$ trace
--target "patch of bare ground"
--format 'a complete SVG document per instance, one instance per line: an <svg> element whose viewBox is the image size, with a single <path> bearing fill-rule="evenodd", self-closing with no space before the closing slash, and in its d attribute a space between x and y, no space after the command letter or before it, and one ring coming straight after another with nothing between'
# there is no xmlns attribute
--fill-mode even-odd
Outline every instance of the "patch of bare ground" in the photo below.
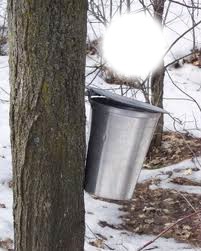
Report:
<svg viewBox="0 0 201 251"><path fill-rule="evenodd" d="M9 238L8 238L4 240L0 240L0 248L1 248L8 251L14 251L13 247L12 249L13 245L13 240L12 240Z"/></svg>
<svg viewBox="0 0 201 251"><path fill-rule="evenodd" d="M201 195L184 193L179 192L174 190L160 189L153 190L149 189L150 181L142 184L138 184L136 188L134 199L123 204L122 208L120 209L126 213L122 217L123 223L119 227L120 229L125 230L139 234L150 234L157 235L170 226L178 220L196 211L201 209ZM201 214L198 214L186 219L175 226L165 233L164 237L173 238L179 241L190 243L197 246L201 246Z"/></svg>
<svg viewBox="0 0 201 251"><path fill-rule="evenodd" d="M134 198L132 201L116 201L106 200L111 202L115 202L123 206L121 209L125 213L122 217L123 224L119 225L110 224L104 221L99 222L100 226L105 227L107 226L116 229L125 230L139 234L157 235L180 219L193 213L198 210L201 210L201 195L165 189L158 189L152 190L148 187L152 184L156 184L161 180L153 179L137 185ZM155 148L147 158L144 165L145 168L153 169L175 164L187 159L194 159L201 155L201 139L192 137L191 135L172 132L164 132L162 146L159 148ZM192 244L201 247L201 214L197 214L193 216L185 219L165 233L164 237L170 238L171 237L177 240ZM170 182L180 185L196 186L201 188L201 182L191 180L185 177L177 177L170 179ZM198 171L200 167L199 168L195 166L192 171Z"/></svg>
<svg viewBox="0 0 201 251"><path fill-rule="evenodd" d="M184 160L189 159L193 159L199 156L201 156L201 138L196 138L191 136L187 134L183 134L174 132L164 132L163 136L162 137L162 146L158 148L154 148L148 155L146 159L144 164L144 168L152 169L154 168L158 168L178 163Z"/></svg>

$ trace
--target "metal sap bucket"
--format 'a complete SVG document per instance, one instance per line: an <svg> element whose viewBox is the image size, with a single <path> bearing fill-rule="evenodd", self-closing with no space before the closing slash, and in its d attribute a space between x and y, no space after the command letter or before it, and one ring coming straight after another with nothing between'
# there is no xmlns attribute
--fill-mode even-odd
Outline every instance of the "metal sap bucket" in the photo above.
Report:
<svg viewBox="0 0 201 251"><path fill-rule="evenodd" d="M90 137L88 145L88 149L86 165L85 180L85 190L89 193L105 198L119 200L127 200L132 198L137 181L139 175L147 152L158 121L162 112L163 114L165 111L157 107L135 100L110 93L110 92L94 88L90 88L88 92L92 110Z"/></svg>

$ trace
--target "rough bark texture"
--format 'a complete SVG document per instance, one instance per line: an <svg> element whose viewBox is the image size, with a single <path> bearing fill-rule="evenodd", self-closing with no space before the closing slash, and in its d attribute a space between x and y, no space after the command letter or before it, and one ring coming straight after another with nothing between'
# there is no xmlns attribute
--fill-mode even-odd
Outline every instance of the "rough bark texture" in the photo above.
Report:
<svg viewBox="0 0 201 251"><path fill-rule="evenodd" d="M157 70L158 71L154 72L151 80L151 94L152 92L151 103L154 105L163 108L163 98L164 80L164 63L162 62L160 66ZM157 147L161 145L163 129L164 121L164 117L162 113L161 116L158 122L153 139L152 138L151 148L153 147Z"/></svg>
<svg viewBox="0 0 201 251"><path fill-rule="evenodd" d="M156 106L163 108L163 99L164 79L164 62L162 61L159 68L153 73L151 80L151 95L152 93L151 103ZM161 146L163 128L164 122L164 118L163 113L160 118L151 144L151 148ZM154 15L157 20L158 18L159 23L162 24L163 15L164 9L165 0L155 0L153 1Z"/></svg>
<svg viewBox="0 0 201 251"><path fill-rule="evenodd" d="M10 110L11 142L12 147L14 192L14 213L15 251L82 251L84 244L84 212L83 185L85 154L85 125L84 92L85 45L87 4L86 0L8 0L9 24L10 66L11 99Z"/></svg>

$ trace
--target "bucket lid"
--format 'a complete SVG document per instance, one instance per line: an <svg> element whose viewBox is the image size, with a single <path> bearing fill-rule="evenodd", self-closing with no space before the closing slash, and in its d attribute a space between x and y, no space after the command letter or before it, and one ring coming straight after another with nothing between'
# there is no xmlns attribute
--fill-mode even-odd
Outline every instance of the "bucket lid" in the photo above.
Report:
<svg viewBox="0 0 201 251"><path fill-rule="evenodd" d="M150 104L146 103L130 98L123 96L118 95L105 90L91 87L89 87L87 92L88 92L89 97L96 96L102 96L112 101L118 102L121 105L125 105L131 108L137 108L146 111L150 112L163 113L168 113L164 109L154 106Z"/></svg>

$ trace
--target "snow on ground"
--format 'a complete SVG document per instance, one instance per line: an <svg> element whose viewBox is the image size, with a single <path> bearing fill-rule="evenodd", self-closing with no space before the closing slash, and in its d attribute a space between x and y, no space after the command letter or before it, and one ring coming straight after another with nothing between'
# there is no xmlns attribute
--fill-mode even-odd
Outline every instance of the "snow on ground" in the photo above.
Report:
<svg viewBox="0 0 201 251"><path fill-rule="evenodd" d="M155 236L137 235L124 231L117 230L107 227L103 227L99 225L99 221L103 222L105 221L110 224L117 224L121 223L120 216L122 213L119 209L119 205L114 204L94 199L89 195L85 193L86 215L86 235L85 250L88 251L109 250L113 249L119 251L128 250L133 251L145 244L147 242L154 238ZM9 187L9 182L12 178L11 167L11 160L9 136L8 114L9 106L7 102L1 102L0 105L0 152L0 204L5 204L6 208L0 208L0 241L9 238L13 239L12 199L12 191ZM161 238L154 243L149 247L157 247L157 250L163 251L186 250L193 251L195 249L186 244L176 242L176 240ZM166 175L165 173L169 170L184 169L192 167L193 163L189 160L173 166L167 167L161 170L155 170L151 171L147 170L143 170L140 177L140 181L152 178L158 175L165 179ZM9 92L8 77L7 57L0 57L0 87ZM195 180L199 180L201 176L200 172L192 173L191 175ZM1 89L1 99L8 99L8 95ZM163 182L161 186L168 189L168 182ZM88 104L87 105L87 118L90 112ZM192 192L188 186L185 190ZM177 175L176 171L174 175ZM179 189L176 186L175 189ZM1 248L0 251L4 251ZM98 247L92 246L97 245ZM105 240L101 239L105 238ZM192 191L197 192L199 191Z"/></svg>
<svg viewBox="0 0 201 251"><path fill-rule="evenodd" d="M112 224L117 224L121 223L120 217L122 213L119 209L119 205L114 204L98 200L93 198L89 195L85 193L86 217L86 234L85 251L109 250L113 249L119 251L134 251L139 247L151 240L155 236L136 235L128 232L100 226L100 221ZM4 204L7 208L0 208L0 241L9 238L13 239L12 197L12 191L9 187L9 183L12 179L11 158L9 136L9 125L8 121L9 103L5 101L9 99L7 92L9 92L8 75L8 57L0 57L0 153L0 205ZM172 83L166 74L165 81L165 94L164 107L172 115L182 120L183 124L181 125L176 124L177 129L181 131L189 130L196 136L201 137L201 131L194 128L201 129L201 113L195 103L189 100L190 98L179 91ZM201 181L201 171L193 171L195 164L189 159L178 164L155 170L142 170L139 180L141 182L155 177L159 177L161 181L158 185L152 185L152 189L159 188L169 188L192 193L201 193L196 187L188 186L182 186L175 184L169 182L169 175L171 171L171 179L182 175L195 181ZM181 68L176 70L171 68L169 72L176 85L195 99L199 103L201 103L201 70L191 65L185 65ZM168 26L165 30L165 34L167 38L167 43L170 44L189 27L191 21L187 15L187 10L172 3L167 21ZM175 45L167 56L165 62L166 64L177 58L189 53L192 45L192 33L188 33L176 46ZM148 248L157 247L156 250L163 251L190 250L188 251L201 250L193 248L186 244L179 243L171 239L160 238ZM99 75L98 75L93 85L100 88L109 89L115 92L120 93L118 86L105 84ZM165 117L165 129L174 129L174 125L172 120L167 114ZM96 58L92 57L87 59L87 65L94 65ZM97 25L96 29L97 37L103 31L102 27ZM87 76L87 84L91 82L96 73ZM88 102L86 102L86 113L89 119L90 109ZM89 25L89 37L93 38L94 34L92 29ZM197 37L201 38L200 29L196 28ZM86 68L86 74L90 72L91 68ZM87 119L87 133L89 130L89 122ZM138 99L144 99L139 94ZM195 40L199 46L200 41ZM201 162L201 157L198 161ZM101 247L96 247L91 244Z"/></svg>
<svg viewBox="0 0 201 251"><path fill-rule="evenodd" d="M201 181L201 169L199 168L198 168L201 162L201 157L193 161L191 160L186 160L174 165L172 165L159 169L152 170L152 171L145 169L142 170L139 178L138 182L142 183L142 182L156 178L160 180L160 181L157 185L153 185L149 187L152 189L162 188L165 189L173 189L180 192L184 191L189 193L200 194L201 194L201 191L200 186L187 186L175 184L170 182L170 179L173 179L179 177L184 177L190 180L200 183Z"/></svg>
<svg viewBox="0 0 201 251"><path fill-rule="evenodd" d="M182 68L176 70L170 69L169 73L175 84L186 93L191 96L190 97L181 92L172 82L168 75L166 74L164 83L165 87L164 94L164 107L172 116L177 118L182 121L182 125L176 124L177 130L185 132L188 131L194 135L194 136L201 137L201 111L197 104L191 99L193 98L198 103L201 108L201 81L200 83L201 75L201 70L197 67L190 65L185 64ZM165 114L165 129L175 130L173 121L171 117Z"/></svg>
<svg viewBox="0 0 201 251"><path fill-rule="evenodd" d="M7 64L8 58L6 57L0 57L0 240L4 240L8 238L13 239L13 229L12 206L12 191L9 187L9 183L12 179L11 155L10 150L10 141L9 136L10 132L9 130L8 121L9 103L5 101L9 100L9 95L5 92L9 92L8 73L8 62ZM0 248L0 251L4 250ZM5 206L7 208L2 208ZM2 103L1 98L3 101Z"/></svg>
<svg viewBox="0 0 201 251"><path fill-rule="evenodd" d="M139 235L133 234L129 232L125 231L116 230L108 227L104 227L104 228L99 225L99 221L105 221L110 224L118 224L121 222L119 217L122 213L117 209L120 207L114 204L96 200L87 194L85 194L86 212L86 235L85 250L88 251L111 250L122 251L128 250L129 251L135 251L146 243L154 238L156 236ZM154 250L163 251L186 250L190 251L197 250L184 243L179 243L172 239L160 238L160 239L148 247L146 247ZM97 239L100 237L107 239L101 244L102 248L97 248L89 244L90 242L94 242L98 243Z"/></svg>

